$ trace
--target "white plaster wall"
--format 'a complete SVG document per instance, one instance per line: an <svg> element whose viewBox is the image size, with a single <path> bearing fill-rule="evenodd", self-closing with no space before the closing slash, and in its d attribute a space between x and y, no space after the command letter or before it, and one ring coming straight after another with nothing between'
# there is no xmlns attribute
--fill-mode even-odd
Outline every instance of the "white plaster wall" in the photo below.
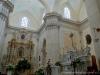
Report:
<svg viewBox="0 0 100 75"><path fill-rule="evenodd" d="M74 30L73 28L69 28L61 27L61 28L60 32L61 30L60 37L60 44L61 52L60 50L61 54L61 55L68 51L68 50L72 49L72 41L70 37L69 38L70 34L73 33L74 37L73 35L73 42L74 46L77 50L81 50L80 36L80 34L78 30ZM66 45L67 44L69 46L65 47L64 42L65 44L65 41L66 40ZM67 36L69 37L67 37L66 38L65 40L65 38L65 36ZM69 40L68 41L68 39L69 39Z"/></svg>
<svg viewBox="0 0 100 75"><path fill-rule="evenodd" d="M80 51L81 46L80 41L80 31L79 33L80 29L79 28L80 24L79 26L73 23L71 23L67 21L65 22L60 22L60 27L61 25L59 33L60 47L60 51L61 55L62 55L71 48L72 48L72 42L69 36L71 32L72 33L74 34L73 41L74 39L74 44L78 51L79 49ZM64 44L66 40L67 47L65 49L65 45ZM65 40L64 39L65 36L67 36ZM68 48L68 46L69 46L69 47Z"/></svg>
<svg viewBox="0 0 100 75"><path fill-rule="evenodd" d="M47 54L46 61L47 63L48 59L51 59L51 63L54 63L59 60L59 48L60 50L59 43L59 37L58 28L54 28L56 29L45 30L44 28L43 32L42 30L39 36L38 50L38 57L41 56L41 60L42 58L42 52L41 51L43 47L43 42L45 38L46 40L46 50ZM42 63L40 60L40 65ZM39 59L40 58L38 58L38 59Z"/></svg>
<svg viewBox="0 0 100 75"><path fill-rule="evenodd" d="M95 29L91 28L90 22L89 24L89 21L83 25L81 31L82 29L82 35L81 33L82 39L82 43L83 41L82 46L84 48L86 48L86 40L85 36L88 34L90 34L92 39L92 43L89 45L87 46L89 46L91 50L90 51L91 55L95 55L97 60L96 59L98 67L99 69L99 63L97 58L100 56L98 55L100 55L98 50L97 49L97 48L100 49L98 46L100 46L99 41L97 44L99 45L95 45L95 41L94 37L98 38L97 37L97 36L94 35L93 37L93 30Z"/></svg>
<svg viewBox="0 0 100 75"><path fill-rule="evenodd" d="M93 39L94 43L94 47L96 55L96 57L99 63L99 70L100 68L100 53L99 55L100 51L100 40L99 42L95 42L96 36L95 38L95 34L97 37L98 33L94 33L93 30L95 28L100 28L100 12L99 5L98 5L100 1L96 0L85 0L86 7L89 21L91 24L92 31L92 35L94 40ZM97 4L97 2L98 2L98 3ZM99 38L100 38L100 37L99 36Z"/></svg>
<svg viewBox="0 0 100 75"><path fill-rule="evenodd" d="M97 55L95 53L94 44L93 37L91 32L91 28L87 26L88 27L83 30L82 31L82 40L83 46L81 47L86 48L87 44L86 43L86 38L85 38L87 34L90 34L92 39L92 43L89 45L88 46L90 47L91 51L90 50L92 56L93 55Z"/></svg>
<svg viewBox="0 0 100 75"><path fill-rule="evenodd" d="M41 56L41 52L43 45L43 40L46 39L46 45L47 59L48 62L48 59L51 59L51 62L54 63L59 60L59 42L58 37L59 39L58 34L59 36L58 31L58 29L53 29L49 30L45 30L41 32L39 39L39 47L38 45L39 49L38 47L39 52L38 50L38 56Z"/></svg>
<svg viewBox="0 0 100 75"><path fill-rule="evenodd" d="M87 14L85 3L83 3L82 8L80 10L79 17L79 21L82 21L88 17Z"/></svg>
<svg viewBox="0 0 100 75"><path fill-rule="evenodd" d="M38 41L38 45L36 54L36 58L38 63L37 64L39 68L40 66L38 65L42 65L42 51L41 51L43 47L43 42L45 38L47 44L47 40L46 31L44 28L39 34ZM47 45L46 47L46 52L47 50ZM40 57L40 62L39 59L39 55Z"/></svg>
<svg viewBox="0 0 100 75"><path fill-rule="evenodd" d="M52 30L48 30L47 33L47 48L48 58L51 59L52 63L54 63L58 61L59 61L59 52L60 54L59 49L60 49L59 44L59 34L58 29L50 29Z"/></svg>
<svg viewBox="0 0 100 75"><path fill-rule="evenodd" d="M64 4L60 5L56 3L55 4L55 8L54 6L53 10L60 14L64 17L64 8L67 7L69 9L70 13L70 20L77 21L82 21L78 18L82 16L78 14L80 14L80 13L84 16L85 16L84 9L83 8L85 7L80 5L80 3L79 5L77 1L73 2L75 1L70 1L67 3L65 2ZM85 19L83 16L82 19ZM82 1L81 5L83 3ZM79 2L80 2L80 1L79 0ZM62 3L62 2L61 1L61 3ZM71 3L72 3L72 4L71 5ZM84 12L81 12L82 11Z"/></svg>
<svg viewBox="0 0 100 75"><path fill-rule="evenodd" d="M38 54L36 53L37 51L38 46L38 42L37 38L38 40L38 35L37 34L33 34L32 39L32 40L34 44L34 50L33 53L34 51L33 56L34 57Z"/></svg>

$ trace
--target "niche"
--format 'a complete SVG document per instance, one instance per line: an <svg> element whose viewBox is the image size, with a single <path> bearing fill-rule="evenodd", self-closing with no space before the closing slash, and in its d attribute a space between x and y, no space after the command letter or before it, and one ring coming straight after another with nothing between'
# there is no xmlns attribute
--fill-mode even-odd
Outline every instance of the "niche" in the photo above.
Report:
<svg viewBox="0 0 100 75"><path fill-rule="evenodd" d="M86 38L86 44L89 45L92 43L92 39L90 34L87 34L85 38Z"/></svg>
<svg viewBox="0 0 100 75"><path fill-rule="evenodd" d="M43 49L46 49L46 39L44 39L43 44Z"/></svg>

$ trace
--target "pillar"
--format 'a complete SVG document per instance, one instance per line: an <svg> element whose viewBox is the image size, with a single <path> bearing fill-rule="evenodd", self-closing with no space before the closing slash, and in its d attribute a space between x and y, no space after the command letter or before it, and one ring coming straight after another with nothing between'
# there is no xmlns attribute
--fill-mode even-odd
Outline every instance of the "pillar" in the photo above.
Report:
<svg viewBox="0 0 100 75"><path fill-rule="evenodd" d="M12 3L10 1L6 0L0 0L0 60L1 62L3 48L3 44L5 39L6 31L8 29L6 29L9 22L9 14L13 11L13 7L14 7Z"/></svg>
<svg viewBox="0 0 100 75"><path fill-rule="evenodd" d="M50 60L51 58L51 63L53 63L53 64L58 61L60 60L60 49L59 36L59 32L60 28L58 20L58 16L60 16L56 13L50 13L46 14L46 16L44 17L45 25L45 30L46 34L47 46L46 47L47 51L46 49L47 53L47 62L49 58Z"/></svg>

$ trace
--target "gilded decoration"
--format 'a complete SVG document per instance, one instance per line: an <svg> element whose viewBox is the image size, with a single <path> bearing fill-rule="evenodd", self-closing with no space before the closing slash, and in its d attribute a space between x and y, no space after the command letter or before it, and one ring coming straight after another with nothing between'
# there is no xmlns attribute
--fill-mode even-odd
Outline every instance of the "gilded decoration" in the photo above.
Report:
<svg viewBox="0 0 100 75"><path fill-rule="evenodd" d="M5 64L5 66L11 64L15 65L18 64L19 60L21 60L23 58L27 59L29 63L30 62L32 64L33 64L32 57L32 56L34 49L34 45L32 40L32 36L31 38L32 34L24 31L18 31L20 32L16 33L16 37L15 35L10 41L8 41L7 53L6 57L7 57L5 60L4 66ZM32 67L31 72L33 69L33 65Z"/></svg>
<svg viewBox="0 0 100 75"><path fill-rule="evenodd" d="M15 39L12 39L12 40L8 42L7 55L8 56L7 59L7 63L14 64L18 63L16 61L17 61L22 58L25 57L25 58L30 59L31 55L30 53L33 51L34 45L32 41L30 40L25 43L24 42L20 42ZM17 59L19 59L15 61L15 59L14 61L15 57ZM10 57L14 56L13 57L13 58ZM31 60L29 60L29 61L30 61Z"/></svg>

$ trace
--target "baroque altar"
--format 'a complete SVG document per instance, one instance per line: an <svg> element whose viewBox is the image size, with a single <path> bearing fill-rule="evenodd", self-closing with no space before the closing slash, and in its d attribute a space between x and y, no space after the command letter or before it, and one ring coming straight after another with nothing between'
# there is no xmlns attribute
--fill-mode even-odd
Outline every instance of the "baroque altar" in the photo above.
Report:
<svg viewBox="0 0 100 75"><path fill-rule="evenodd" d="M15 31L14 35L10 41L8 41L7 52L6 59L4 61L3 65L6 66L10 64L15 65L17 65L20 59L21 60L23 58L25 58L27 61L28 59L28 61L31 65L31 69L28 74L31 73L31 75L34 68L33 67L33 55L32 55L34 51L34 44L32 40L32 33L29 32L25 30L20 30L16 32ZM5 68L6 70L6 67Z"/></svg>

